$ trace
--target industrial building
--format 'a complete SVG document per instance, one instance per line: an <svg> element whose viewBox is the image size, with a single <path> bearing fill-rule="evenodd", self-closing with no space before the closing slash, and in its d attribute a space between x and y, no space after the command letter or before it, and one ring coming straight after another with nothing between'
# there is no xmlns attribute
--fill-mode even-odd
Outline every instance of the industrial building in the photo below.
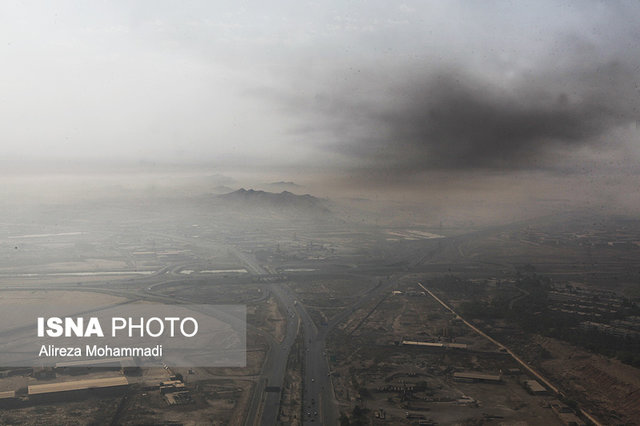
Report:
<svg viewBox="0 0 640 426"><path fill-rule="evenodd" d="M182 380L174 378L172 380L161 382L160 387L160 391L168 405L183 405L190 404L194 402L189 391L186 388Z"/></svg>
<svg viewBox="0 0 640 426"><path fill-rule="evenodd" d="M48 399L52 400L59 399L63 399L71 396L76 397L81 394L103 393L118 392L125 390L129 385L128 381L124 376L116 377L93 379L60 382L28 386L28 395L30 399L34 399L43 400Z"/></svg>
<svg viewBox="0 0 640 426"><path fill-rule="evenodd" d="M419 346L431 348L445 348L460 349L467 349L468 344L458 343L452 343L444 342L446 343L431 342L427 342L407 340L402 340L401 344L407 346Z"/></svg>
<svg viewBox="0 0 640 426"><path fill-rule="evenodd" d="M548 393L546 388L541 385L538 381L534 380L525 380L524 384L526 388L531 394L536 395L545 395Z"/></svg>
<svg viewBox="0 0 640 426"><path fill-rule="evenodd" d="M162 395L169 393L184 391L185 387L184 383L180 380L172 380L170 381L166 381L161 383L160 386L160 391Z"/></svg>
<svg viewBox="0 0 640 426"><path fill-rule="evenodd" d="M501 375L496 375L486 374L475 372L454 372L453 377L454 381L472 383L480 382L491 383L501 383L502 379Z"/></svg>

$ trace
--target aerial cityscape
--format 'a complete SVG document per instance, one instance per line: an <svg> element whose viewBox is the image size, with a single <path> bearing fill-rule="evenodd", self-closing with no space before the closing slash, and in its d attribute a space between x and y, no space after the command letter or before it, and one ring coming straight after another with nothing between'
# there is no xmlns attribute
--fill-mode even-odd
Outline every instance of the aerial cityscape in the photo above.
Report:
<svg viewBox="0 0 640 426"><path fill-rule="evenodd" d="M7 2L0 5L2 111L0 157L0 410L0 425L640 425L640 43L640 6L633 2L308 2L117 2Z"/></svg>

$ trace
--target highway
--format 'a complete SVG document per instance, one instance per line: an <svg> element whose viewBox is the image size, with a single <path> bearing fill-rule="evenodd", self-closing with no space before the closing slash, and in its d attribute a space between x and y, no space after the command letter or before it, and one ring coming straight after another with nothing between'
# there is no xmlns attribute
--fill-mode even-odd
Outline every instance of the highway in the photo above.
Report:
<svg viewBox="0 0 640 426"><path fill-rule="evenodd" d="M303 424L316 423L331 425L337 424L339 415L331 381L325 349L325 340L328 330L339 322L335 322L321 330L317 328L304 306L287 286L272 282L268 287L280 304L283 311L287 313L287 329L286 336L282 344L271 348L271 353L263 369L264 385L271 386L281 386L283 382L289 353L297 335L299 322L301 324L305 335L304 350L303 405L304 417ZM245 425L252 425L256 416L253 411L257 406L256 400L263 399L261 425L269 426L277 423L277 416L280 404L280 392L265 392L261 382L255 390ZM250 255L233 248L229 249L242 261L250 273L260 276L269 276L268 272Z"/></svg>
<svg viewBox="0 0 640 426"><path fill-rule="evenodd" d="M331 330L349 317L357 310L385 291L393 285L393 279L386 282L382 282L362 294L357 298L357 302L346 308L333 318L325 326L317 327L301 303L295 305L301 318L305 337L305 371L303 387L303 409L304 415L303 424L318 423L326 425L338 424L340 414L335 396L326 353L326 339Z"/></svg>
<svg viewBox="0 0 640 426"><path fill-rule="evenodd" d="M259 425L266 426L277 424L280 402L281 392L265 392L267 387L281 388L284 381L289 353L301 326L303 330L304 339L303 416L303 424L318 424L331 425L338 424L339 412L331 378L326 351L326 338L331 330L349 317L357 310L388 290L394 283L394 279L389 279L384 282L380 281L377 285L359 295L356 302L339 313L326 325L318 328L304 306L288 286L278 283L270 283L266 286L274 296L287 316L287 326L283 342L279 344L272 344L263 367L263 371L254 391L244 425L251 426L258 424L256 420L260 418ZM269 277L270 273L251 255L243 252L234 247L228 248L243 264L249 273L257 277Z"/></svg>
<svg viewBox="0 0 640 426"><path fill-rule="evenodd" d="M284 381L289 354L299 331L300 313L296 308L299 304L296 300L277 283L268 283L267 288L275 297L286 317L287 322L284 340L280 343L272 343L266 357L263 367L261 376L254 390L244 424L246 426L252 426L256 424L256 420L260 417L260 425L267 426L277 424L281 400L281 391ZM230 251L243 263L249 273L257 277L266 277L270 275L268 271L260 265L253 255L246 254L234 247L229 247ZM268 387L270 391L266 392Z"/></svg>
<svg viewBox="0 0 640 426"><path fill-rule="evenodd" d="M266 376L264 381L265 387L282 389L284 381L289 354L297 336L299 327L299 318L290 302L276 284L270 284L269 288L280 304L289 308L284 311L287 316L287 323L284 340L279 344L272 345L263 368L263 375ZM264 405L263 403L260 425L267 426L276 424L279 412L281 399L281 391L265 392Z"/></svg>

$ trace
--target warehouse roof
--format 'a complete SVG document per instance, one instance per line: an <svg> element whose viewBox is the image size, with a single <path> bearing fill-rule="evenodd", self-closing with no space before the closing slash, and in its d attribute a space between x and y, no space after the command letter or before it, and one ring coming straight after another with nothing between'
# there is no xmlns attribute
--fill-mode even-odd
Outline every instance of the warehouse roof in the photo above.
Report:
<svg viewBox="0 0 640 426"><path fill-rule="evenodd" d="M532 392L536 393L541 392L546 392L546 388L543 387L538 381L534 380L528 380L524 382L526 385Z"/></svg>
<svg viewBox="0 0 640 426"><path fill-rule="evenodd" d="M13 398L15 397L15 391L4 391L0 392L0 399Z"/></svg>
<svg viewBox="0 0 640 426"><path fill-rule="evenodd" d="M478 380L497 381L501 381L501 375L494 375L486 374L475 372L457 372L453 374L453 378L468 379Z"/></svg>
<svg viewBox="0 0 640 426"><path fill-rule="evenodd" d="M121 376L121 377L104 378L72 381L28 386L28 394L32 395L79 390L95 388L104 388L118 386L125 386L129 384L126 378Z"/></svg>
<svg viewBox="0 0 640 426"><path fill-rule="evenodd" d="M403 340L402 343L403 345L424 346L428 347L449 348L462 349L466 349L468 345L461 343L449 343L427 342L408 340Z"/></svg>

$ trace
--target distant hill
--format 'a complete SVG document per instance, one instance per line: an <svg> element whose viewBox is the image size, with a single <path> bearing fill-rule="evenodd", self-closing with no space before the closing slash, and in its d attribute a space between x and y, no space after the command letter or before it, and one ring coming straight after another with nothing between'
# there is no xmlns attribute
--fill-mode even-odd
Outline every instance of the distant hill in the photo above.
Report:
<svg viewBox="0 0 640 426"><path fill-rule="evenodd" d="M297 195L287 191L276 193L250 189L248 190L243 188L226 194L218 195L217 199L232 207L246 209L268 211L272 213L287 214L310 217L328 216L331 212L325 205L325 201L312 196L308 194L302 195Z"/></svg>

